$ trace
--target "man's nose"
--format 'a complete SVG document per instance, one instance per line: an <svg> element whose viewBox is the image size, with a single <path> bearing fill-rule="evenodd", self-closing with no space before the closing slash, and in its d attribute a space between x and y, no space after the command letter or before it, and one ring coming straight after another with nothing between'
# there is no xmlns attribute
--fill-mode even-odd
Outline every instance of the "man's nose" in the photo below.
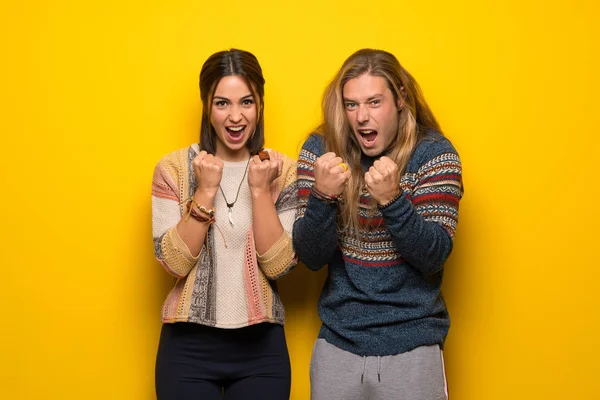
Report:
<svg viewBox="0 0 600 400"><path fill-rule="evenodd" d="M363 123L367 122L369 119L369 111L366 105L361 103L358 107L357 114L357 121L362 124Z"/></svg>

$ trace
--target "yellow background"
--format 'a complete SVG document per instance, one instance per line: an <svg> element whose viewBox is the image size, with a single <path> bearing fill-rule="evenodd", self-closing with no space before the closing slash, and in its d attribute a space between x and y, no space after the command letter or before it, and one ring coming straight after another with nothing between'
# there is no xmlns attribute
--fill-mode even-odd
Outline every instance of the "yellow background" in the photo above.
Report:
<svg viewBox="0 0 600 400"><path fill-rule="evenodd" d="M295 157L304 138L319 123L321 92L348 55L363 46L391 50L417 79L445 131L462 156L466 189L454 251L446 267L444 290L453 321L445 352L451 398L459 400L504 399L591 399L599 396L600 261L596 251L600 218L597 164L599 147L598 6L596 1L372 1L161 1L145 0L67 1L4 0L0 5L0 103L1 257L0 397L4 399L153 399L153 369L160 325L160 306L172 282L154 260L151 241L150 184L154 165L163 154L197 141L200 105L197 84L201 64L212 53L232 46L249 50L258 56L266 77L266 144ZM315 306L324 275L298 267L279 286L288 311L287 334L293 369L292 400L308 399L308 360L319 325Z"/></svg>

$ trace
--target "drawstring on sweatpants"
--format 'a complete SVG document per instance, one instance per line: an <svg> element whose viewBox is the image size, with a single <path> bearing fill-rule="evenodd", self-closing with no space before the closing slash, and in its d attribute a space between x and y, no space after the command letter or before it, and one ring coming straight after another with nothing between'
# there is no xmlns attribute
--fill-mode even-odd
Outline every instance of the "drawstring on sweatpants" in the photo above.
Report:
<svg viewBox="0 0 600 400"><path fill-rule="evenodd" d="M377 364L378 362L377 371L378 381L380 384L381 380L381 356L377 356ZM366 371L366 363L367 357L365 356L363 356L363 369L361 375L361 384L363 384L365 371Z"/></svg>
<svg viewBox="0 0 600 400"><path fill-rule="evenodd" d="M366 356L363 356L363 369L361 375L361 384L363 384L363 380L366 367Z"/></svg>

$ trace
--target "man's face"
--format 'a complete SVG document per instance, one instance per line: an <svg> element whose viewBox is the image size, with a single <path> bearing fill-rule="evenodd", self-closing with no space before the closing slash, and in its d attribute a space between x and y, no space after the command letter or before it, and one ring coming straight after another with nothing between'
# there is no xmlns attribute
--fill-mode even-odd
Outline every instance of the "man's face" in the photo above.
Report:
<svg viewBox="0 0 600 400"><path fill-rule="evenodd" d="M397 105L393 95L384 78L366 73L350 80L342 88L343 99L348 120L354 134L364 154L373 157L379 156L386 152L398 135L399 113L403 104L400 98Z"/></svg>

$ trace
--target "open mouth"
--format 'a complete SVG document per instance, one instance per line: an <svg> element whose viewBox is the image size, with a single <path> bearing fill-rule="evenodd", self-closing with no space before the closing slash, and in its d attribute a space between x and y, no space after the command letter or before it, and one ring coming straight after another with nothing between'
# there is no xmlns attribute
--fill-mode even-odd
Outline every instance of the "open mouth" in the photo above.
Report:
<svg viewBox="0 0 600 400"><path fill-rule="evenodd" d="M236 126L229 126L225 127L228 137L231 142L239 142L243 140L245 131L246 129L246 125L240 125Z"/></svg>
<svg viewBox="0 0 600 400"><path fill-rule="evenodd" d="M378 131L371 129L359 129L358 131L359 137L361 141L364 145L366 147L370 147L374 146L378 135Z"/></svg>

